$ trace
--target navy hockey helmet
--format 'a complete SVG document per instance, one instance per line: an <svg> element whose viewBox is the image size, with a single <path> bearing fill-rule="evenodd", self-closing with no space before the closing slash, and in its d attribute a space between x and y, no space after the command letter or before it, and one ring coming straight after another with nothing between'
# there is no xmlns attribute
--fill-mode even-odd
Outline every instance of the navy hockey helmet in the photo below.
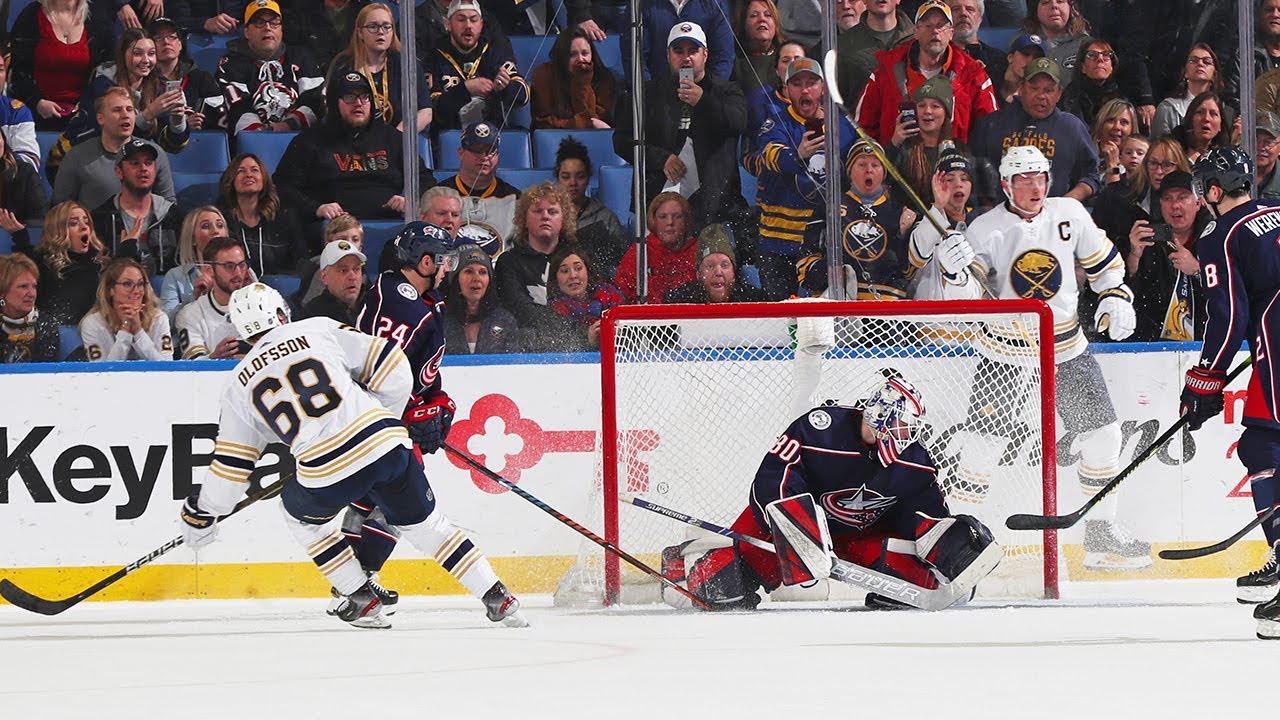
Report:
<svg viewBox="0 0 1280 720"><path fill-rule="evenodd" d="M407 224L400 230L392 241L397 261L401 267L416 267L423 257L432 257L437 266L446 266L446 270L452 269L451 258L456 260L456 254L454 240L448 231L438 226L420 221L415 221Z"/></svg>
<svg viewBox="0 0 1280 720"><path fill-rule="evenodd" d="M1240 191L1249 191L1254 183L1255 174L1253 161L1241 147L1232 145L1212 148L1193 165L1193 192L1199 197L1203 197L1208 189L1216 185L1227 194Z"/></svg>

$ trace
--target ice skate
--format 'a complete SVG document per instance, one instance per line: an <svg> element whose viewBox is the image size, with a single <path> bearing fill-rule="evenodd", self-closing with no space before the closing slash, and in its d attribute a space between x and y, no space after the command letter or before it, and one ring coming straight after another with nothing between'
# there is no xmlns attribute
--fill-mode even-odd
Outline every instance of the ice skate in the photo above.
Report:
<svg viewBox="0 0 1280 720"><path fill-rule="evenodd" d="M388 617L395 614L398 602L398 592L384 588L378 581L378 576L374 573L368 573L368 585L378 597L383 606L383 615ZM345 599L335 588L331 588L331 600L326 610L326 615L337 615L338 608L342 606Z"/></svg>
<svg viewBox="0 0 1280 720"><path fill-rule="evenodd" d="M1280 585L1280 579L1277 575L1277 564L1275 548L1272 546L1263 565L1259 569L1238 578L1236 582L1237 592L1237 602L1244 604L1250 604L1263 603L1275 596Z"/></svg>
<svg viewBox="0 0 1280 720"><path fill-rule="evenodd" d="M529 623L521 611L519 600L509 592L503 583L499 581L492 586L485 594L482 600L485 606L488 619L494 622L500 622L509 627L521 628L528 627Z"/></svg>
<svg viewBox="0 0 1280 720"><path fill-rule="evenodd" d="M1084 542L1085 550L1084 566L1091 570L1132 570L1141 569L1151 566L1150 543L1132 537L1121 525L1112 521L1086 521Z"/></svg>
<svg viewBox="0 0 1280 720"><path fill-rule="evenodd" d="M1272 640L1280 640L1280 594L1257 606L1253 610L1253 617L1258 620L1258 624L1256 634L1259 639Z"/></svg>
<svg viewBox="0 0 1280 720"><path fill-rule="evenodd" d="M383 614L383 606L378 595L372 588L370 583L367 583L351 595L343 597L343 601L335 611L337 617L355 627L378 629L391 627L390 623Z"/></svg>

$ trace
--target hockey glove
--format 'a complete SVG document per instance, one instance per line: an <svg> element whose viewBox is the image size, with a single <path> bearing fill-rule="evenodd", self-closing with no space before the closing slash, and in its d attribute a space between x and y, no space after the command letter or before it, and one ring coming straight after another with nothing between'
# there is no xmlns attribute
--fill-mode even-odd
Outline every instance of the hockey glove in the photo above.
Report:
<svg viewBox="0 0 1280 720"><path fill-rule="evenodd" d="M937 247L936 256L944 276L950 281L954 278L961 278L966 276L969 265L975 261L976 253L962 232L951 231L946 234Z"/></svg>
<svg viewBox="0 0 1280 720"><path fill-rule="evenodd" d="M440 392L435 394L428 400L414 399L404 414L404 419L410 438L424 453L431 454L440 449L449 432L456 407L447 394Z"/></svg>
<svg viewBox="0 0 1280 720"><path fill-rule="evenodd" d="M1224 410L1224 399L1225 371L1194 367L1186 372L1185 386L1180 398L1182 415L1189 415L1188 426L1190 430L1198 430L1204 423Z"/></svg>
<svg viewBox="0 0 1280 720"><path fill-rule="evenodd" d="M1133 294L1126 285L1122 284L1116 287L1103 291L1099 296L1100 300L1095 315L1095 323L1099 332L1106 332L1111 340L1119 341L1129 337L1136 329L1136 315L1132 304Z"/></svg>
<svg viewBox="0 0 1280 720"><path fill-rule="evenodd" d="M197 491L187 498L181 509L180 516L184 524L183 529L184 543L193 549L197 549L211 543L216 539L217 523L218 518L199 509L199 492Z"/></svg>

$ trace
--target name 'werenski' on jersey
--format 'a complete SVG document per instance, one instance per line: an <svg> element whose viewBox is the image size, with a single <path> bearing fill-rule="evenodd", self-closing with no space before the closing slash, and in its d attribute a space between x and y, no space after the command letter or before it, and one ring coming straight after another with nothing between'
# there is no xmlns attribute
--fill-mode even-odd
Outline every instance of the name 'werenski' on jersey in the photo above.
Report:
<svg viewBox="0 0 1280 720"><path fill-rule="evenodd" d="M382 273L367 295L356 322L361 331L379 337L396 341L408 358L414 380L413 395L425 398L441 388L439 370L445 347L443 300L432 290L420 296L399 269Z"/></svg>
<svg viewBox="0 0 1280 720"><path fill-rule="evenodd" d="M766 455L755 476L751 493L751 508L761 526L765 527L764 507L779 498L810 492L832 522L833 533L884 529L896 537L915 538L920 520L917 511L936 518L951 516L937 481L937 469L927 450L920 443L912 443L898 453L877 442L868 444L861 439L862 410L843 406L822 406L793 421Z"/></svg>
<svg viewBox="0 0 1280 720"><path fill-rule="evenodd" d="M1226 372L1243 340L1249 339L1260 366L1272 360L1264 352L1280 339L1280 308L1275 305L1280 292L1280 201L1248 201L1229 211L1209 224L1196 244L1197 256L1201 264L1201 278L1208 304L1208 314L1200 366Z"/></svg>

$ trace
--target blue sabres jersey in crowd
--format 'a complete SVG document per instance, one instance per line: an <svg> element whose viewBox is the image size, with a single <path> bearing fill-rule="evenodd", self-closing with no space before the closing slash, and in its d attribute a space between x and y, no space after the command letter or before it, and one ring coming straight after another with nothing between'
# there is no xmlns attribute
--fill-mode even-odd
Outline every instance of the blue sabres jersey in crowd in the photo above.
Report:
<svg viewBox="0 0 1280 720"><path fill-rule="evenodd" d="M1207 298L1208 312L1200 366L1226 372L1243 340L1250 342L1256 362L1243 424L1260 424L1280 428L1276 418L1276 400L1280 394L1271 354L1280 350L1280 309L1276 301L1280 291L1280 201L1248 201L1211 222L1196 244L1196 253L1201 265L1201 280ZM1253 397L1256 389L1262 397Z"/></svg>
<svg viewBox="0 0 1280 720"><path fill-rule="evenodd" d="M862 410L841 406L818 407L793 422L769 451L756 474L751 493L751 507L761 527L768 527L763 508L782 497L811 493L826 514L833 534L864 531L874 527L896 537L915 539L919 511L935 518L951 516L936 480L937 470L925 447L915 442L898 452L885 442L864 443L861 436Z"/></svg>
<svg viewBox="0 0 1280 720"><path fill-rule="evenodd" d="M432 290L422 297L399 270L383 272L366 295L363 306L357 318L357 327L365 333L397 342L407 357L413 374L413 395L423 398L428 397L441 386L439 370L445 347L444 321L443 317L444 303Z"/></svg>
<svg viewBox="0 0 1280 720"><path fill-rule="evenodd" d="M907 239L900 231L903 207L885 191L875 200L867 204L850 191L845 193L841 208L841 242L843 253L843 263L854 268L858 275L858 290L856 300L885 300L906 299ZM816 243L806 242L806 255L796 263L800 285L817 293L827 286L827 268L825 248Z"/></svg>

